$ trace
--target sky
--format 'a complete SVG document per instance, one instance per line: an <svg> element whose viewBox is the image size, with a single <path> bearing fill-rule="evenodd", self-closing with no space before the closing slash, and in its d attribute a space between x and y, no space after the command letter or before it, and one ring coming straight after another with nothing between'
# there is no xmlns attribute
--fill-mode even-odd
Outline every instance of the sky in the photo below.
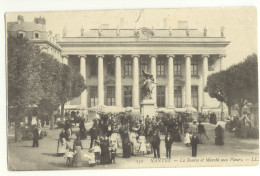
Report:
<svg viewBox="0 0 260 176"><path fill-rule="evenodd" d="M177 28L177 21L188 21L189 28L196 28L202 32L204 27L207 27L208 36L213 37L219 37L221 27L224 26L226 40L231 42L227 49L227 56L224 61L224 64L226 68L231 65L242 61L246 56L257 52L257 11L255 7L230 7L218 8L199 8L155 9L144 9L141 13L140 20L136 22L140 14L141 9L133 10L121 10L77 11L45 12L7 13L6 18L6 22L16 21L19 14L23 15L26 22L33 21L34 17L38 17L41 16L46 18L46 28L54 33L59 33L61 37L64 26L67 28L67 36L79 36L82 27L86 30L93 28L97 28L102 24L109 24L109 27L116 28L119 24L120 18L124 18L124 28L130 28L149 27L160 28L164 28L164 18L168 18L168 27Z"/></svg>

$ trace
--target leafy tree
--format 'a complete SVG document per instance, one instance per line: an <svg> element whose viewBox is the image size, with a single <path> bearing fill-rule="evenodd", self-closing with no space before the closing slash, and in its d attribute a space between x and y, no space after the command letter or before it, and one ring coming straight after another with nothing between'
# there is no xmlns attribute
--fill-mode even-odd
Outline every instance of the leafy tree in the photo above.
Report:
<svg viewBox="0 0 260 176"><path fill-rule="evenodd" d="M62 89L59 93L59 98L61 106L61 116L63 116L64 108L64 104L69 101L75 98L80 96L82 92L86 89L86 86L84 82L84 78L82 76L78 71L71 67L66 65L64 65L62 66L61 75L61 85Z"/></svg>
<svg viewBox="0 0 260 176"><path fill-rule="evenodd" d="M59 62L50 55L46 53L41 52L40 48L36 45L31 44L27 39L20 37L9 35L8 39L8 103L9 115L8 119L16 119L16 134L20 133L20 122L29 108L35 105L38 105L38 112L47 112L51 117L51 129L53 129L54 121L54 111L57 110L60 105L64 105L68 101L79 96L86 87L84 79L77 70L70 67ZM18 137L21 135L16 135L16 139L19 141Z"/></svg>
<svg viewBox="0 0 260 176"><path fill-rule="evenodd" d="M21 37L8 36L7 46L8 50L8 58L7 62L8 70L8 108L11 119L13 117L15 121L15 141L21 141L20 128L20 123L22 119L27 108L33 105L38 103L42 98L43 92L41 85L40 74L38 71L40 69L40 65L38 61L38 57L37 57L40 53L39 47L35 46L28 42L28 40Z"/></svg>
<svg viewBox="0 0 260 176"><path fill-rule="evenodd" d="M207 85L204 91L209 93L210 97L215 98L219 101L226 103L229 108L229 115L231 112L231 107L237 104L239 107L239 114L242 115L242 110L244 106L248 103L258 103L258 72L257 55L253 54L247 57L243 62L237 64L230 67L226 70L213 74L208 77Z"/></svg>

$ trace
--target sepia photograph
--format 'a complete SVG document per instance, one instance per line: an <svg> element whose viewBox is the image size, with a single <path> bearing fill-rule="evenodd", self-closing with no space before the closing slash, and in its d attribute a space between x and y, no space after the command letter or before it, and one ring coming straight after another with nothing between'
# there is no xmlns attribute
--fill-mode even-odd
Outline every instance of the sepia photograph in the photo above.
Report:
<svg viewBox="0 0 260 176"><path fill-rule="evenodd" d="M6 56L6 70L7 114L6 118L7 140L7 159L9 171L69 170L110 169L199 167L248 166L257 166L259 162L258 62L257 43L257 7L221 7L150 9L61 11L7 12L5 16Z"/></svg>

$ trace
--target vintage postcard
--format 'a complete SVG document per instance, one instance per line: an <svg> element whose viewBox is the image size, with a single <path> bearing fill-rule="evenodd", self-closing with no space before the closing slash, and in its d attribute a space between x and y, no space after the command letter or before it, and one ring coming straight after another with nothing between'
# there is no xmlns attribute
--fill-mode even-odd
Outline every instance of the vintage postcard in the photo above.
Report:
<svg viewBox="0 0 260 176"><path fill-rule="evenodd" d="M257 35L257 9L253 7L226 7L221 8L146 9L122 10L36 12L5 13L6 25L7 100L8 120L7 128L8 170L13 171L90 169L155 168L191 167L206 166L254 166L259 164L258 70Z"/></svg>

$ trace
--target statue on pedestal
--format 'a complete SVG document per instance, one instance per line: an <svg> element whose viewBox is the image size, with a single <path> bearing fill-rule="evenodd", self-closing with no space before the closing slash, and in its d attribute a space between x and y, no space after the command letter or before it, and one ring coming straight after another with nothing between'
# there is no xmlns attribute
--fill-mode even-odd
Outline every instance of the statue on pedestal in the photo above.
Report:
<svg viewBox="0 0 260 176"><path fill-rule="evenodd" d="M152 94L154 86L155 83L154 83L154 79L152 74L148 73L143 69L142 68L143 75L144 75L146 79L143 84L141 89L142 91L142 96L144 100L147 99L152 99Z"/></svg>

